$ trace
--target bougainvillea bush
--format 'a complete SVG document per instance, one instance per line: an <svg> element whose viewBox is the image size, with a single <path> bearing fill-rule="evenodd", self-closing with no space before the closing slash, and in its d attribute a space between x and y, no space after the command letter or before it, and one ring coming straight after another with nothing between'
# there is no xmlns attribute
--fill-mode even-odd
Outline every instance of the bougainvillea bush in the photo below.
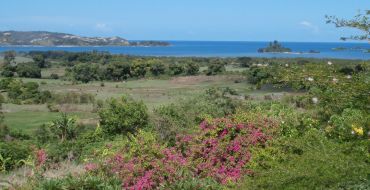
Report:
<svg viewBox="0 0 370 190"><path fill-rule="evenodd" d="M262 146L271 138L270 134L277 126L276 122L266 122L263 127L258 127L252 123L241 123L229 118L220 118L216 119L208 119L202 122L199 127L199 132L192 135L178 135L175 146L171 147L162 146L157 142L140 137L140 132L135 141L136 146L132 146L127 149L127 146L108 159L100 166L102 170L106 172L110 175L117 175L122 181L123 188L128 189L156 189L170 187L179 182L183 182L189 179L197 179L209 182L210 180L214 184L232 184L238 181L241 177L253 173L246 166L253 155L251 155L251 148ZM201 183L197 183L197 188L204 188ZM135 150L130 152L129 148Z"/></svg>

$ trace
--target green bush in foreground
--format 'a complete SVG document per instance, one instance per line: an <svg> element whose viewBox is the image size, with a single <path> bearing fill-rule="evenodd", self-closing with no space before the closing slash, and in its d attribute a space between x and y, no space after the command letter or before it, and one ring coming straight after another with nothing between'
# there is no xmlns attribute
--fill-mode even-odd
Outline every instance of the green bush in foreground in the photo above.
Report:
<svg viewBox="0 0 370 190"><path fill-rule="evenodd" d="M118 190L122 189L121 187L121 183L120 181L113 178L104 178L96 176L86 175L88 176L82 176L78 177L74 176L69 176L65 178L60 179L46 180L42 182L34 189L39 190L75 190L79 189L80 190L86 189L87 190Z"/></svg>
<svg viewBox="0 0 370 190"><path fill-rule="evenodd" d="M137 131L137 129L146 127L148 124L148 117L147 108L143 102L139 102L129 99L123 96L120 100L113 99L109 100L108 103L107 108L100 111L99 113L101 126L104 132L111 135L133 133Z"/></svg>
<svg viewBox="0 0 370 190"><path fill-rule="evenodd" d="M0 167L1 165L0 171L8 171L22 165L21 160L27 159L27 158L31 152L31 149L28 143L16 141L11 141L13 142L0 142L0 154L2 159L0 159Z"/></svg>
<svg viewBox="0 0 370 190"><path fill-rule="evenodd" d="M360 187L352 189L366 189L370 187L369 170L370 165L366 160L366 149L364 150L360 147L367 147L356 142L347 144L340 144L331 140L327 139L323 133L316 130L310 130L301 138L291 139L293 138L281 138L266 148L257 150L254 154L251 167L255 172L253 176L247 177L242 186L238 188L245 189L350 189L353 187Z"/></svg>

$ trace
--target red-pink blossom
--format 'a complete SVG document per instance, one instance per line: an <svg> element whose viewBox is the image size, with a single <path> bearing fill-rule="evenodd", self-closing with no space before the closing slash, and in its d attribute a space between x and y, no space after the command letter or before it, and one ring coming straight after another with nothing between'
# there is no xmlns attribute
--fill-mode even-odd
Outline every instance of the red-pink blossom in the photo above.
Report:
<svg viewBox="0 0 370 190"><path fill-rule="evenodd" d="M36 167L40 167L43 166L47 159L47 154L45 150L43 149L38 149L40 150L36 150Z"/></svg>
<svg viewBox="0 0 370 190"><path fill-rule="evenodd" d="M84 168L85 168L85 170L89 172L94 171L99 167L95 164L93 163L87 163Z"/></svg>

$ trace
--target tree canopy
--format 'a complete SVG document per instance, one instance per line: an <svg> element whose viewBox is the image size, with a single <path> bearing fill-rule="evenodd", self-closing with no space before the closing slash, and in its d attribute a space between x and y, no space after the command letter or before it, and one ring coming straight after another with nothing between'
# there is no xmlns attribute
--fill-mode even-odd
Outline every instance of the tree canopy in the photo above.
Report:
<svg viewBox="0 0 370 190"><path fill-rule="evenodd" d="M352 28L360 30L363 34L356 35L347 37L341 37L342 40L366 40L370 43L370 21L369 17L370 13L370 9L364 12L366 13L361 13L357 14L354 18L350 19L345 19L339 18L335 16L326 16L327 21L325 21L329 24L334 24L336 27L341 28Z"/></svg>

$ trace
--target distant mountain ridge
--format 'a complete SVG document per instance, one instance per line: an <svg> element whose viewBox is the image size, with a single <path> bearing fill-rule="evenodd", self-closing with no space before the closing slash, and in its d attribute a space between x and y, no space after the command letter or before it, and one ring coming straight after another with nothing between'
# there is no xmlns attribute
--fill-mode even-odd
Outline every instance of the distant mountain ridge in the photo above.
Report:
<svg viewBox="0 0 370 190"><path fill-rule="evenodd" d="M130 42L123 38L115 36L116 37L85 37L71 34L54 32L40 31L5 31L0 33L0 45L15 45L54 46L166 46L171 45L166 42L154 41L150 41Z"/></svg>

